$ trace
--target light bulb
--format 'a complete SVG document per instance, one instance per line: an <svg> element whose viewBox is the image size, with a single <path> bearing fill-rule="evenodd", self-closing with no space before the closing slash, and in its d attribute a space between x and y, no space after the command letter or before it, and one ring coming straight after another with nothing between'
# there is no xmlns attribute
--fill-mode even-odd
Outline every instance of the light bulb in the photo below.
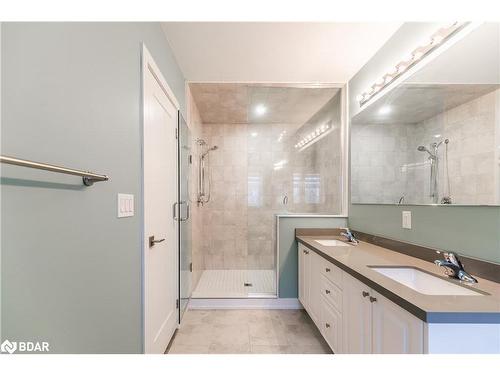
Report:
<svg viewBox="0 0 500 375"><path fill-rule="evenodd" d="M444 39L444 37L442 35L438 34L434 36L433 35L431 43L433 44L437 44L441 43Z"/></svg>
<svg viewBox="0 0 500 375"><path fill-rule="evenodd" d="M379 110L379 114L383 115L387 114L391 112L391 107L386 105L386 106L381 107Z"/></svg>
<svg viewBox="0 0 500 375"><path fill-rule="evenodd" d="M407 68L408 66L405 64L402 64L398 65L398 73L400 73L404 72Z"/></svg>
<svg viewBox="0 0 500 375"><path fill-rule="evenodd" d="M419 60L423 57L424 53L420 50L416 50L413 54L413 56L415 60Z"/></svg>
<svg viewBox="0 0 500 375"><path fill-rule="evenodd" d="M262 104L260 104L255 107L255 114L259 116L260 116L264 115L267 111L267 107Z"/></svg>

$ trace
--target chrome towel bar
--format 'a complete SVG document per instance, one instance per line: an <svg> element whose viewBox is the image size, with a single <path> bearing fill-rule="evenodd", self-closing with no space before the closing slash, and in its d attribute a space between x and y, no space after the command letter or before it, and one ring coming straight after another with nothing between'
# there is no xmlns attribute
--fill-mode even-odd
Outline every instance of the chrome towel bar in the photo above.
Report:
<svg viewBox="0 0 500 375"><path fill-rule="evenodd" d="M66 174L78 176L81 176L83 180L83 184L87 186L91 186L94 182L105 181L109 180L108 176L94 173L87 171L78 170L54 165L30 161L2 155L0 158L0 162L2 163L25 167L37 169Z"/></svg>

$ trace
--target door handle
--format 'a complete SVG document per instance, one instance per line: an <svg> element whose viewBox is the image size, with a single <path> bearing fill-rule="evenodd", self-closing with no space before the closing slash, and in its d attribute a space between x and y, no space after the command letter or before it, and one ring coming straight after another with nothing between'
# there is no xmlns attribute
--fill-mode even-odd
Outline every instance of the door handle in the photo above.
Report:
<svg viewBox="0 0 500 375"><path fill-rule="evenodd" d="M173 209L173 219L177 221L179 220L177 216L177 208L178 202L174 202L172 207Z"/></svg>
<svg viewBox="0 0 500 375"><path fill-rule="evenodd" d="M365 291L363 291L362 294L363 297L365 297L369 296L369 293Z"/></svg>
<svg viewBox="0 0 500 375"><path fill-rule="evenodd" d="M373 297L370 296L370 302L372 303L377 301L377 298Z"/></svg>
<svg viewBox="0 0 500 375"><path fill-rule="evenodd" d="M166 240L165 239L165 238L160 239L156 240L155 240L154 236L150 236L149 239L149 247L153 247L156 243L160 243Z"/></svg>

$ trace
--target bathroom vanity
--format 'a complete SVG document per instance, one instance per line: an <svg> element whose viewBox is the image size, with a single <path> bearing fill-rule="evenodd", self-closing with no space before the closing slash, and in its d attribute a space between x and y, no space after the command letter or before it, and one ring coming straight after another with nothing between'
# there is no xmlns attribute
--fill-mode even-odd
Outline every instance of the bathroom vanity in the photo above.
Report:
<svg viewBox="0 0 500 375"><path fill-rule="evenodd" d="M500 353L500 284L481 278L473 285L449 279L442 270L432 263L365 242L353 245L343 241L341 236L309 234L304 230L297 230L299 286L299 300L321 332L334 353L485 353Z"/></svg>

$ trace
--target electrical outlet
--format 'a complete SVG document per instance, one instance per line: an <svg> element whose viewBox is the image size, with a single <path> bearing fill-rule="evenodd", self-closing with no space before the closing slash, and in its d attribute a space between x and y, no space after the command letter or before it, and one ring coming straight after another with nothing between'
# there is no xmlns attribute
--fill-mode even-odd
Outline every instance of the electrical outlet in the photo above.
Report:
<svg viewBox="0 0 500 375"><path fill-rule="evenodd" d="M402 228L405 229L411 229L411 211L402 211Z"/></svg>

